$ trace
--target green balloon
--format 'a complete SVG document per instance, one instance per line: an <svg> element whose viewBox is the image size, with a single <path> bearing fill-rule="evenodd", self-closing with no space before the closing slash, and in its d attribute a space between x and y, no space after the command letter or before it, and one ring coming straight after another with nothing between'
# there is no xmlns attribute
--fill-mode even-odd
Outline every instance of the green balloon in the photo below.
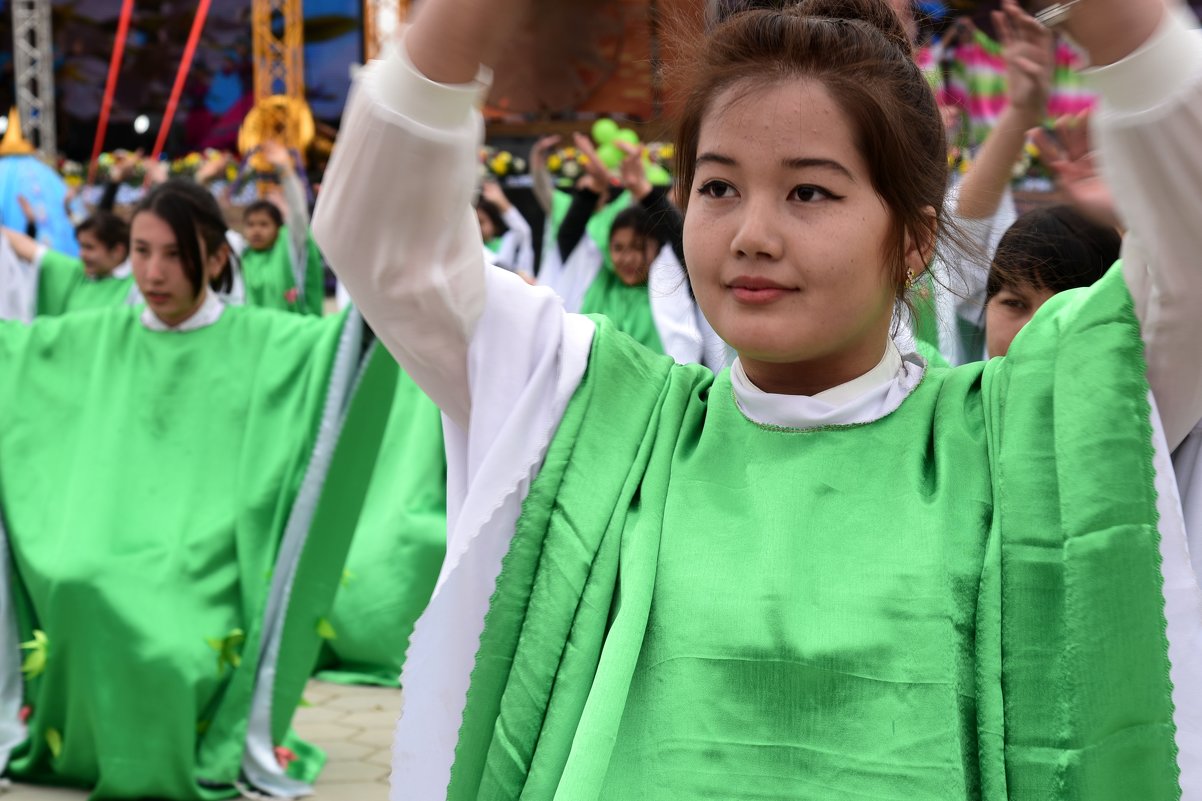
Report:
<svg viewBox="0 0 1202 801"><path fill-rule="evenodd" d="M646 169L646 174L649 182L654 186L669 186L672 182L672 176L663 166L656 164L651 164Z"/></svg>
<svg viewBox="0 0 1202 801"><path fill-rule="evenodd" d="M611 119L605 118L596 121L593 126L592 131L592 136L597 145L602 146L610 144L619 132L619 127L617 123Z"/></svg>
<svg viewBox="0 0 1202 801"><path fill-rule="evenodd" d="M600 147L597 152L602 163L611 170L619 168L626 155L616 145L611 142Z"/></svg>
<svg viewBox="0 0 1202 801"><path fill-rule="evenodd" d="M625 142L632 145L636 145L640 144L640 139L638 134L632 129L623 128L616 133L615 138L616 141Z"/></svg>

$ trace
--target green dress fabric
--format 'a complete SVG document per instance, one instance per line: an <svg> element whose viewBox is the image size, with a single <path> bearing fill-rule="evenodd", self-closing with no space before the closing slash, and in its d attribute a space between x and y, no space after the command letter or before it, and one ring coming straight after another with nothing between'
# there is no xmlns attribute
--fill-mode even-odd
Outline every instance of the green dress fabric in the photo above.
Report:
<svg viewBox="0 0 1202 801"><path fill-rule="evenodd" d="M611 267L603 267L589 288L582 302L581 313L603 315L614 323L617 328L656 354L662 354L664 350L653 315L647 283L631 286L623 283Z"/></svg>
<svg viewBox="0 0 1202 801"><path fill-rule="evenodd" d="M55 316L77 311L125 305L134 287L134 277L90 279L85 274L83 262L77 258L53 251L47 251L41 260L38 275L37 300L37 315L42 316Z"/></svg>
<svg viewBox="0 0 1202 801"><path fill-rule="evenodd" d="M357 393L364 403L364 412L387 419L382 441L377 437L379 452L355 530L343 577L329 619L331 626L318 678L327 681L397 687L413 625L427 605L435 585L446 550L446 461L440 411L382 347L377 348L372 360L381 362L395 379L382 387L369 402L364 392Z"/></svg>
<svg viewBox="0 0 1202 801"><path fill-rule="evenodd" d="M246 303L250 305L320 316L323 312L323 270L321 257L311 236L307 238L306 259L303 288L297 286L290 249L289 228L283 225L279 230L275 243L269 249L261 251L247 248L241 256L242 271L246 290Z"/></svg>
<svg viewBox="0 0 1202 801"><path fill-rule="evenodd" d="M895 412L868 424L797 431L755 424L739 411L728 376L650 356L600 318L589 364L527 498L485 619L447 798L540 801L739 799L807 800L1168 801L1179 797L1143 343L1129 296L1117 268L1094 288L1057 295L1015 341L1009 357L950 370L933 368Z"/></svg>
<svg viewBox="0 0 1202 801"><path fill-rule="evenodd" d="M251 308L228 308L212 326L185 333L148 331L135 308L124 308L0 326L0 513L11 559L10 593L23 646L27 737L12 753L7 775L20 781L94 787L92 799L209 799L235 796L260 712L260 746L289 748L297 756L286 772L295 782L311 783L325 757L288 733L288 725L315 660L353 526L337 526L319 495L327 483L344 499L365 492L368 474L355 464L362 454L333 446L359 370L362 329L357 317L310 318Z"/></svg>

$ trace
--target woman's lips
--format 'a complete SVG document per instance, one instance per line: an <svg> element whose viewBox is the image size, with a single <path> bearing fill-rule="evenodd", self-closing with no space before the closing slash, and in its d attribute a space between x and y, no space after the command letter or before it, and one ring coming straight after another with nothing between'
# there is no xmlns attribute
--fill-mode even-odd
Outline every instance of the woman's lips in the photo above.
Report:
<svg viewBox="0 0 1202 801"><path fill-rule="evenodd" d="M729 282L728 287L738 302L751 305L761 305L771 303L797 290L782 285L772 280L759 277L741 276Z"/></svg>
<svg viewBox="0 0 1202 801"><path fill-rule="evenodd" d="M155 304L160 305L169 301L171 296L167 293L157 292L148 292L144 294L147 301Z"/></svg>

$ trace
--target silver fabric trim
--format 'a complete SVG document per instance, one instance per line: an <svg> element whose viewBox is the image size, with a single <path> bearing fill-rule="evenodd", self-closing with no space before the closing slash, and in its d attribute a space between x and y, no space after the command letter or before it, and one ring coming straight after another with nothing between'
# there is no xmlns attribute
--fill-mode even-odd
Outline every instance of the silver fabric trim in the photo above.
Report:
<svg viewBox="0 0 1202 801"><path fill-rule="evenodd" d="M23 702L23 683L21 667L20 635L17 622L11 574L11 556L6 528L0 520L0 774L4 771L13 750L27 738L27 727L20 720L20 712Z"/></svg>
<svg viewBox="0 0 1202 801"><path fill-rule="evenodd" d="M243 774L253 789L276 797L293 798L313 794L312 786L287 776L276 760L271 732L272 698L285 619L296 571L341 430L347 408L361 371L360 355L365 327L358 311L352 308L348 316L336 355L318 434L310 461L286 526L275 565L260 644L260 659L252 702L242 766Z"/></svg>

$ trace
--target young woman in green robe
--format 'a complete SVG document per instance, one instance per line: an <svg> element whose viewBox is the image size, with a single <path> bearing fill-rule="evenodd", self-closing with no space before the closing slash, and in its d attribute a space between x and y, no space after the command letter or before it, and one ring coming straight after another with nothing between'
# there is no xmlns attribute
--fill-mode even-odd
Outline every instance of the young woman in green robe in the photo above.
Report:
<svg viewBox="0 0 1202 801"><path fill-rule="evenodd" d="M146 304L0 325L0 766L14 781L87 787L97 799L216 799L253 789L282 797L307 794L325 756L290 733L289 724L316 657L354 522L331 519L322 490L336 491L339 509L361 500L367 481L356 459L372 463L383 425L358 418L360 450L350 455L334 447L356 382L369 386L379 378L359 375L364 331L354 317L318 319L247 307L225 308L217 295L230 275L224 221L210 194L193 183L172 181L151 191L132 218L132 269Z"/></svg>
<svg viewBox="0 0 1202 801"><path fill-rule="evenodd" d="M1104 98L1098 140L1131 231L1122 263L1092 288L1062 293L1043 307L1002 358L949 370L930 367L894 331L895 311L938 247L948 175L942 119L901 25L883 0L813 0L736 15L677 52L689 54L677 140L685 261L700 308L739 359L719 375L652 356L605 321L564 313L554 295L483 265L471 204L480 122L475 109L492 63L530 3L429 0L390 57L361 72L323 188L314 234L375 331L447 416L448 552L432 601L415 628L403 676L405 698L394 749L393 799L873 799L1163 801L1202 798L1202 604L1168 454L1202 418L1202 362L1198 362L1202 185L1202 40L1187 20L1160 0L1083 0L1058 19L1097 65L1091 78ZM1006 11L1022 27L1038 25L1007 0Z"/></svg>
<svg viewBox="0 0 1202 801"><path fill-rule="evenodd" d="M8 229L2 230L17 257L36 269L36 297L34 310L37 315L53 316L75 311L123 305L135 305L139 300L129 260L129 226L124 220L107 211L98 211L75 228L81 256L75 258L49 249L22 233Z"/></svg>

